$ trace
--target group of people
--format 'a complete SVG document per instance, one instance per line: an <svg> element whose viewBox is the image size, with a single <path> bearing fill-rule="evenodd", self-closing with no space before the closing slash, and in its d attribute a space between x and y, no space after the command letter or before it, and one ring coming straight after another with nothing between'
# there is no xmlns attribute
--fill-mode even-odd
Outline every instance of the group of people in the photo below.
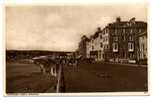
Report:
<svg viewBox="0 0 153 100"><path fill-rule="evenodd" d="M64 75L64 70L63 72L64 66L77 66L78 64L78 60L73 58L69 58L69 59L62 57L64 58L54 58L54 59L47 57L36 57L38 58L33 58L33 62L39 66L42 73L49 74L47 75L56 77L57 81L57 83L55 87L56 87L56 92L60 92L63 91L61 92L65 91Z"/></svg>
<svg viewBox="0 0 153 100"><path fill-rule="evenodd" d="M32 59L34 63L35 64L39 66L42 73L50 73L54 76L56 76L57 70L58 72L58 67L61 66L78 66L79 60L71 57L72 58L65 58L63 57L59 58L61 57L56 58L52 59L54 58L50 58L46 56L47 57L37 57L36 59L36 57Z"/></svg>
<svg viewBox="0 0 153 100"><path fill-rule="evenodd" d="M40 71L45 74L49 74L47 75L56 77L57 81L57 83L55 87L56 87L57 92L61 91L65 91L64 73L64 67L77 66L78 66L79 63L81 62L81 63L85 62L90 63L94 60L90 59L85 59L81 58L69 57L57 57L55 58L47 56L42 56L40 57L35 57L32 59L34 63L40 67Z"/></svg>

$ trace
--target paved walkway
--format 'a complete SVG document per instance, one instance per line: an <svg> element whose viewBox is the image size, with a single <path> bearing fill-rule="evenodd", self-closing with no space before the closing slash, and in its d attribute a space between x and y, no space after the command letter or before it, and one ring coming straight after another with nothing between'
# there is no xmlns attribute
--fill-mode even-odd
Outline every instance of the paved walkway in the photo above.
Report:
<svg viewBox="0 0 153 100"><path fill-rule="evenodd" d="M119 63L115 63L107 62L109 63L105 62L108 64L112 64L121 65L131 66L138 67L147 67L149 65L145 65L133 64L129 64Z"/></svg>

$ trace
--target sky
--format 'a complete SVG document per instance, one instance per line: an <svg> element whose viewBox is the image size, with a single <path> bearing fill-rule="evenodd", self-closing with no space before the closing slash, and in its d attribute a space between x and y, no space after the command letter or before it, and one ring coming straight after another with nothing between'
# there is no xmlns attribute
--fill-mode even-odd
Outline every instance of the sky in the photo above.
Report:
<svg viewBox="0 0 153 100"><path fill-rule="evenodd" d="M146 21L147 23L147 6L144 4L133 4L119 5L115 4L113 5L61 5L55 6L57 5L47 6L7 6L6 9L6 49L9 50L39 50L60 51L74 51L78 48L78 44L81 38L81 36L86 35L89 37L91 35L96 31L97 27L99 27L103 28L109 23L115 22L116 17L120 16L122 20L126 21L132 19L130 18L135 17L137 21Z"/></svg>

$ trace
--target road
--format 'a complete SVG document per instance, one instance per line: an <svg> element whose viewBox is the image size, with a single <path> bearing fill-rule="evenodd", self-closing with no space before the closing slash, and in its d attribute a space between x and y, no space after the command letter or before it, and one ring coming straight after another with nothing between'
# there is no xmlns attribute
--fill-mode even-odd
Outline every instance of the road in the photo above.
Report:
<svg viewBox="0 0 153 100"><path fill-rule="evenodd" d="M135 67L135 66L124 65L100 64L82 64L82 65L72 68L74 67L66 67L64 70L66 88L66 92L120 92L122 91L127 92L131 91L135 92L140 91L147 91L147 67L141 67L139 66Z"/></svg>
<svg viewBox="0 0 153 100"><path fill-rule="evenodd" d="M114 64L107 64L97 63L95 64L81 64L78 66L64 66L63 69L65 91L67 93L91 92L123 92L121 91L127 92L131 91L135 92L140 91L147 91L147 67L135 66L117 64L113 65ZM51 77L47 75L40 73L40 71L39 67L33 64L13 63L7 63L6 68L6 89L7 93L42 93L46 92L49 93L56 92L54 88L55 84L56 86L56 81L55 77Z"/></svg>

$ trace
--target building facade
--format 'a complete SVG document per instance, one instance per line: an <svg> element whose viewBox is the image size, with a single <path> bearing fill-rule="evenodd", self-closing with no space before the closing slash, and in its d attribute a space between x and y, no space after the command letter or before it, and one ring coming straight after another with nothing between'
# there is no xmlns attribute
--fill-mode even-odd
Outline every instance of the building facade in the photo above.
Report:
<svg viewBox="0 0 153 100"><path fill-rule="evenodd" d="M142 45L147 38L145 37L144 41L141 38L142 35L139 34L143 33L147 31L147 23L142 21L136 21L135 18L132 18L128 21L121 21L121 19L119 16L114 23L109 23L102 31L99 27L98 30L93 34L95 35L92 35L87 43L86 49L87 55L87 57L91 57L98 61L105 61L125 63L136 63L138 59L138 53L139 49L141 53L141 58L143 57L145 50L142 51L142 48L141 51L138 47L143 48L144 47L140 46L140 40ZM139 35L139 39L138 37Z"/></svg>
<svg viewBox="0 0 153 100"><path fill-rule="evenodd" d="M148 58L147 49L147 32L143 32L138 35L139 46L138 55L138 59L139 63L146 64L147 64L147 56Z"/></svg>
<svg viewBox="0 0 153 100"><path fill-rule="evenodd" d="M139 44L138 44L139 42L137 38L137 36L141 33L146 31L147 29L147 23L139 21L135 21L135 18L133 18L128 21L121 21L121 19L119 18L117 18L115 23L109 24L110 36L110 45L111 57L113 62L130 63L136 63L137 59L137 54L138 54L137 52L139 48Z"/></svg>
<svg viewBox="0 0 153 100"><path fill-rule="evenodd" d="M108 56L109 46L109 35L108 28L106 27L102 30L101 30L100 26L98 29L97 27L97 31L93 34L95 35L92 35L87 43L87 57L90 58L94 58L96 62L97 61L102 61L106 60Z"/></svg>
<svg viewBox="0 0 153 100"><path fill-rule="evenodd" d="M86 44L87 46L87 41L89 41L89 40L85 35L81 37L81 41L79 42L78 55L84 58L87 58L87 49Z"/></svg>

